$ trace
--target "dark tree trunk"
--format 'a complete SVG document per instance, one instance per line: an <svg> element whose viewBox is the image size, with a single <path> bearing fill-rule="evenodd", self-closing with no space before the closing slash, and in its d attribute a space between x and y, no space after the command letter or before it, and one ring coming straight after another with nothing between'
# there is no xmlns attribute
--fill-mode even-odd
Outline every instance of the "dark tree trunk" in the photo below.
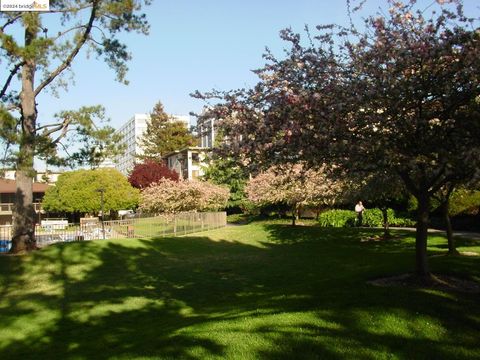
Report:
<svg viewBox="0 0 480 360"><path fill-rule="evenodd" d="M419 193L417 199L418 203L418 207L416 233L416 262L415 273L419 280L427 282L430 278L427 256L427 242L428 236L429 216L430 198L427 191Z"/></svg>
<svg viewBox="0 0 480 360"><path fill-rule="evenodd" d="M35 225L35 212L33 202L33 177L34 171L33 167L34 157L35 133L37 113L35 101L34 86L34 78L36 67L36 63L34 58L25 58L25 62L22 68L22 90L20 94L21 120L21 142L20 142L16 173L16 192L15 207L13 213L13 224L12 245L11 252L16 253L30 251L36 248L35 235L34 237ZM25 29L25 45L28 46L35 40L37 29L35 19L38 19L38 14L29 14L31 22Z"/></svg>
<svg viewBox="0 0 480 360"><path fill-rule="evenodd" d="M446 228L446 232L448 247L448 254L453 255L457 255L459 254L456 248L455 240L453 236L453 231L451 221L449 214L449 203L447 200L446 202L442 204L442 216L443 216Z"/></svg>
<svg viewBox="0 0 480 360"><path fill-rule="evenodd" d="M292 226L296 226L296 221L298 220L299 216L299 207L296 205L295 204L292 208Z"/></svg>
<svg viewBox="0 0 480 360"><path fill-rule="evenodd" d="M389 239L391 236L389 229L388 214L388 208L384 207L381 208L381 209L383 217L383 222L384 232L384 236L383 234L384 239Z"/></svg>

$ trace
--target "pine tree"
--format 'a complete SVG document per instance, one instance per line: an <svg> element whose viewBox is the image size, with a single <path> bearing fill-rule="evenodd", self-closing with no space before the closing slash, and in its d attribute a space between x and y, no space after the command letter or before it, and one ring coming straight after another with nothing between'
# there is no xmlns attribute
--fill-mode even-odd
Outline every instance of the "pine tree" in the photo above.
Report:
<svg viewBox="0 0 480 360"><path fill-rule="evenodd" d="M147 122L147 128L141 141L144 150L144 154L139 158L144 159L154 159L158 160L169 153L178 150L194 145L195 139L186 127L184 123L180 121L176 121L164 111L164 107L160 101L154 107L152 112L150 115L150 121Z"/></svg>
<svg viewBox="0 0 480 360"><path fill-rule="evenodd" d="M130 58L126 45L122 43L119 35L123 32L132 32L148 33L148 25L145 15L141 13L142 5L151 3L147 0L133 1L125 0L67 0L51 2L50 11L46 13L32 12L0 12L0 59L5 70L1 76L0 93L0 126L4 131L0 134L7 155L3 159L8 159L16 169L17 194L13 218L14 223L11 252L16 253L35 249L35 213L33 205L32 177L34 173L34 159L39 157L56 158L56 149L71 131L88 128L95 130L95 119L101 112L99 108L84 108L77 112L61 112L56 122L40 124L37 119L40 94L48 89L54 92L58 87L66 84L64 76L71 69L75 59L83 47L87 47L105 60L108 65L116 72L117 80L126 83L125 77L127 70L126 63Z"/></svg>

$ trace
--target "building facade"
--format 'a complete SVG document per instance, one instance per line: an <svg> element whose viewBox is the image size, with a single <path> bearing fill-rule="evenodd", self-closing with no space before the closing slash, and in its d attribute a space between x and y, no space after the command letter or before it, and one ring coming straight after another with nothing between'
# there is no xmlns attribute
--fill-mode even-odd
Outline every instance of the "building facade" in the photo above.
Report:
<svg viewBox="0 0 480 360"><path fill-rule="evenodd" d="M204 171L203 170L206 165L205 158L208 149L200 147L189 147L184 149L176 151L166 155L163 159L164 159L169 169L176 171L181 179L192 180L200 177L204 175Z"/></svg>
<svg viewBox="0 0 480 360"><path fill-rule="evenodd" d="M0 225L8 225L12 224L12 220L13 208L15 202L16 196L16 181L10 179L0 178ZM33 182L33 199L34 207L36 215L36 221L38 222L40 218L40 214L43 212L41 208L41 204L45 191L50 187L45 183Z"/></svg>
<svg viewBox="0 0 480 360"><path fill-rule="evenodd" d="M213 148L215 145L215 122L214 118L200 117L197 121L196 131L197 131L199 138L199 143L200 147L205 148Z"/></svg>
<svg viewBox="0 0 480 360"><path fill-rule="evenodd" d="M113 161L115 168L123 174L127 176L132 169L139 156L143 155L144 152L142 146L141 141L145 131L146 131L150 118L150 114L136 114L115 132L122 135L122 139L119 145L124 147L123 153L115 157ZM190 125L190 120L189 116L183 115L170 115L172 121L178 121L184 123L186 128L188 129Z"/></svg>
<svg viewBox="0 0 480 360"><path fill-rule="evenodd" d="M115 165L115 168L125 175L128 175L129 172L133 167L137 156L141 156L143 154L143 150L139 144L142 137L147 127L147 122L149 119L149 114L136 114L115 132L121 134L123 139L119 142L119 146L124 146L123 153L115 157L114 161Z"/></svg>

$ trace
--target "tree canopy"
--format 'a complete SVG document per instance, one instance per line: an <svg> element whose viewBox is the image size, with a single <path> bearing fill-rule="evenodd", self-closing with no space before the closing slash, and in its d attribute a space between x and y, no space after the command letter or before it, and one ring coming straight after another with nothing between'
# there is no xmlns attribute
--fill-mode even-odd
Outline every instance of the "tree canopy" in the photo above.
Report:
<svg viewBox="0 0 480 360"><path fill-rule="evenodd" d="M283 204L287 205L291 208L293 216L293 225L295 225L295 220L301 207L309 206L312 207L321 207L327 205L333 205L337 199L341 198L342 190L341 182L329 180L322 169L305 169L303 165L299 164L287 164L272 167L249 180L245 189L249 200L258 206L278 204Z"/></svg>
<svg viewBox="0 0 480 360"><path fill-rule="evenodd" d="M166 113L161 102L158 102L150 115L150 120L147 121L147 128L141 140L141 142L144 152L141 158L144 159L156 159L158 162L164 156L176 150L180 150L195 144L195 139L188 129L182 121L177 121Z"/></svg>
<svg viewBox="0 0 480 360"><path fill-rule="evenodd" d="M128 180L133 187L140 189L144 189L152 184L157 182L164 178L169 179L174 181L178 181L179 175L174 170L170 170L165 164L149 159L146 159L143 163L139 163L135 164L133 168L128 177Z"/></svg>
<svg viewBox="0 0 480 360"><path fill-rule="evenodd" d="M80 170L64 173L60 175L56 184L47 190L42 203L43 207L46 211L58 212L83 213L98 213L101 209L101 196L100 191L103 191L104 205L104 212L115 211L123 209L131 209L137 206L139 201L139 190L132 187L125 176L115 169L106 169L84 170Z"/></svg>
<svg viewBox="0 0 480 360"><path fill-rule="evenodd" d="M45 119L41 122L37 121L39 95L49 89L53 95L58 95L59 88L65 87L69 80L66 75L71 72L75 59L84 47L88 47L91 53L102 59L115 71L117 80L126 83L127 62L131 57L121 37L122 32L136 32L147 34L149 27L141 6L149 4L150 0L67 0L50 2L50 11L44 13L34 12L0 12L0 56L3 67L8 70L2 74L0 89L0 119L2 142L5 150L3 160L12 162L16 170L17 195L13 218L12 252L28 251L36 248L34 235L35 221L33 204L32 181L34 159L40 157L58 161L56 147L66 147L69 142L65 140L70 132L76 131L82 136L98 138L102 143L111 130L100 129L95 118L99 116L99 110L83 108L76 112L68 111L58 113L57 119ZM77 160L97 161L97 157L92 149L92 143L87 143L85 152L79 154Z"/></svg>
<svg viewBox="0 0 480 360"><path fill-rule="evenodd" d="M216 157L207 161L208 164L205 168L203 178L204 179L218 185L225 185L229 187L230 191L230 197L227 206L228 208L240 207L245 199L245 187L248 177L244 167L239 164L233 157Z"/></svg>
<svg viewBox="0 0 480 360"><path fill-rule="evenodd" d="M404 3L391 0L387 11L368 17L362 31L354 27L318 26L318 34L307 33L307 41L287 28L280 36L290 44L284 59L278 59L270 52L266 53L267 65L256 71L260 80L254 88L194 95L206 99L216 99L217 105L211 107L208 115L221 119L220 125L228 140L218 151L222 153L235 153L242 163L253 168L267 168L272 165L302 160L312 165L327 164L347 172L371 173L384 171L401 180L406 189L418 199L416 247L416 274L428 281L429 275L426 252L428 222L431 197L446 183L465 180L477 175L480 163L480 33L475 20L464 16L460 1L437 1L437 12L433 12L434 6L421 10L415 0Z"/></svg>
<svg viewBox="0 0 480 360"><path fill-rule="evenodd" d="M195 181L181 180L177 182L169 179L163 179L142 191L142 197L140 205L140 209L145 212L154 214L165 213L175 213L187 211L214 211L225 208L229 196L229 192L227 188L209 183L205 181Z"/></svg>

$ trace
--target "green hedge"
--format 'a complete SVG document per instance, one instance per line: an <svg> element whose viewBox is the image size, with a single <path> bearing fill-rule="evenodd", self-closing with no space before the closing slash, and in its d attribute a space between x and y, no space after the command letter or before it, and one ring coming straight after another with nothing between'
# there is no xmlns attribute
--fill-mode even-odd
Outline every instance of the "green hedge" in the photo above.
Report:
<svg viewBox="0 0 480 360"><path fill-rule="evenodd" d="M349 210L344 210L335 209L322 212L319 216L319 224L323 227L349 227L354 226L356 218L356 212Z"/></svg>
<svg viewBox="0 0 480 360"><path fill-rule="evenodd" d="M324 227L353 227L356 223L356 215L355 211L349 210L332 209L321 213L319 217L319 224ZM366 209L363 214L363 221L362 225L368 227L383 227L383 215L381 210L377 208L373 208L371 209ZM388 221L390 226L414 226L415 222L411 219L400 217L396 217L395 212L391 209L387 209L387 215Z"/></svg>

